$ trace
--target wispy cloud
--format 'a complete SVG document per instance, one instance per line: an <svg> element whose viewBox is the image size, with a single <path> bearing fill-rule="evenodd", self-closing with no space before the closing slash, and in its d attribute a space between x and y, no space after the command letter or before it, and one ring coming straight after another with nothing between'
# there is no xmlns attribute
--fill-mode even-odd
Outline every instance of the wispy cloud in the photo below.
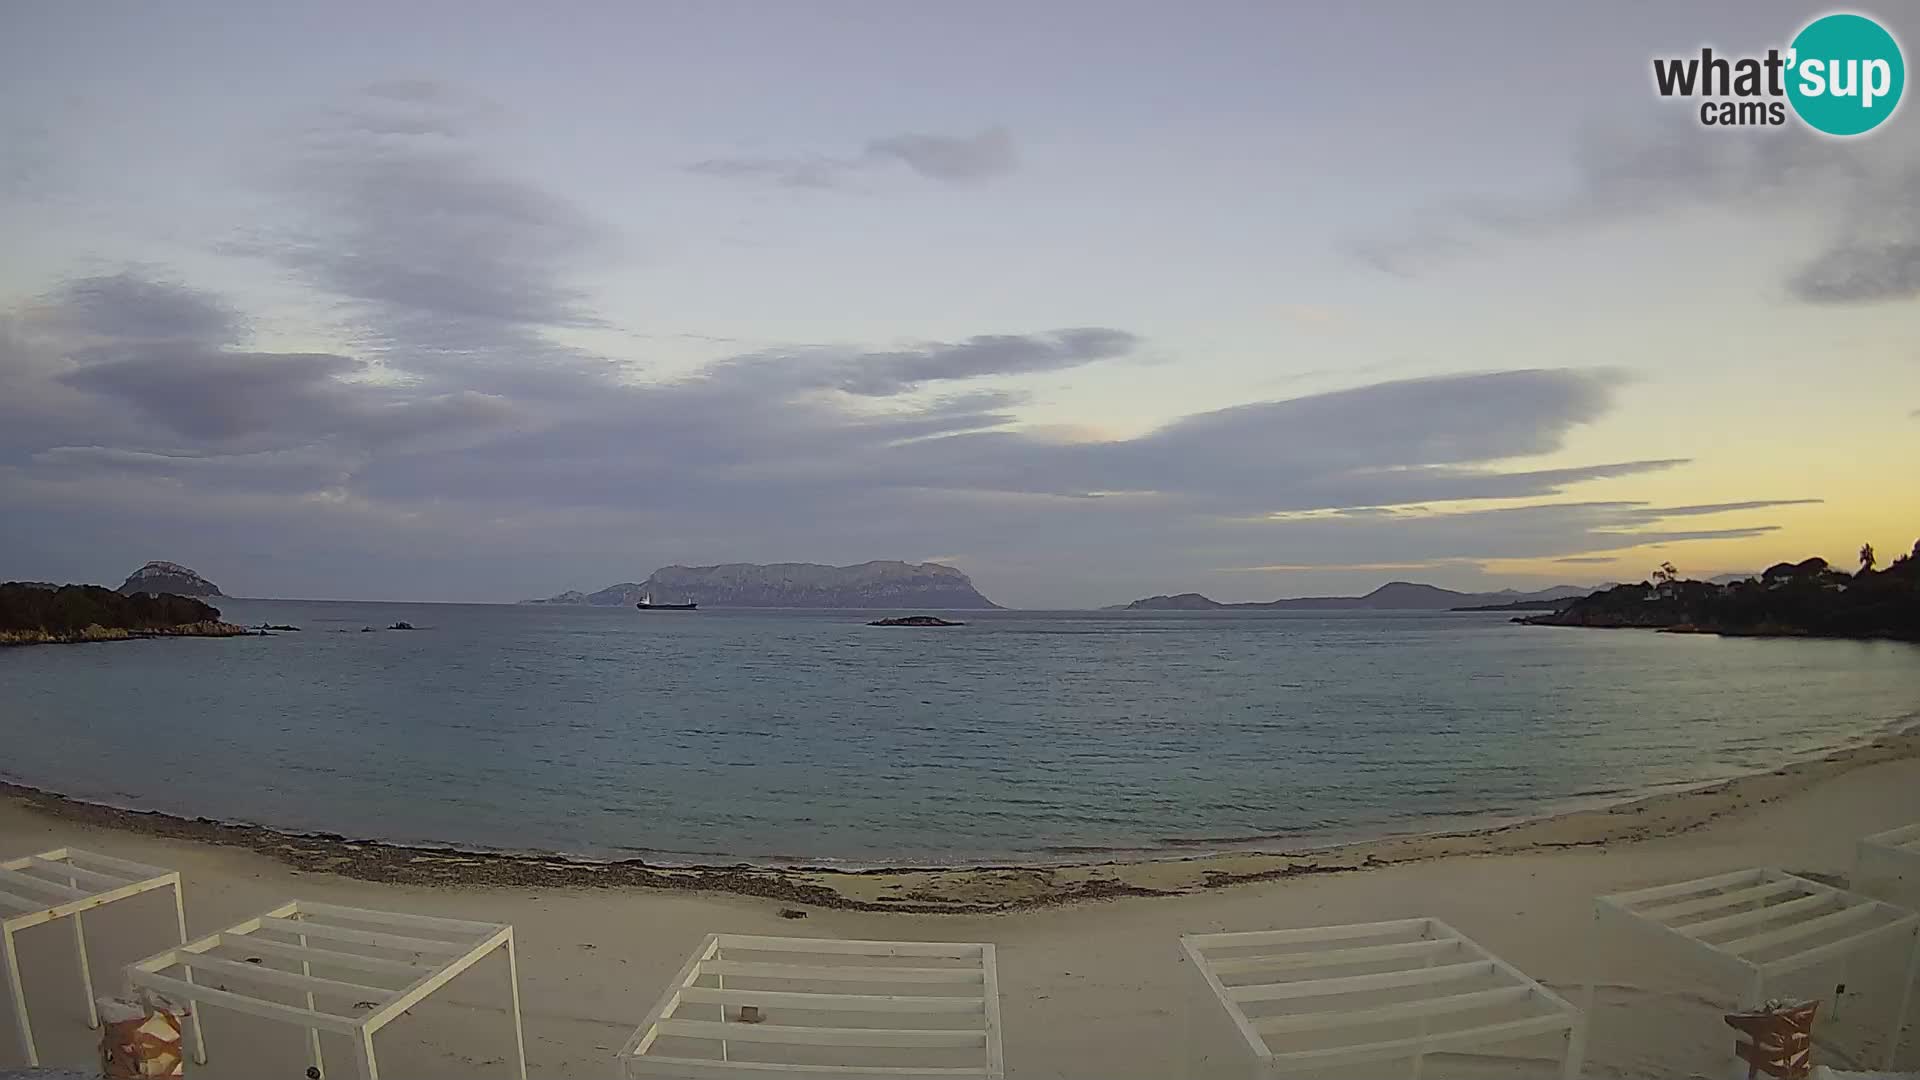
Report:
<svg viewBox="0 0 1920 1080"><path fill-rule="evenodd" d="M871 139L862 153L842 156L821 155L717 157L696 162L687 167L690 172L724 178L762 180L797 188L836 188L891 164L903 164L916 175L949 184L980 183L1012 172L1018 165L1017 149L1008 130L996 126L969 136L906 133Z"/></svg>
<svg viewBox="0 0 1920 1080"><path fill-rule="evenodd" d="M434 83L371 87L301 131L268 190L300 227L259 233L227 249L299 283L340 321L342 343L330 350L276 352L260 345L243 305L150 266L50 282L32 305L0 315L0 488L9 506L104 553L131 535L168 537L167 553L284 551L314 566L393 566L383 591L432 594L422 582L472 578L532 592L557 572L633 574L670 561L962 555L1032 581L1191 575L1194 588L1219 566L1397 566L1486 559L1568 557L1651 542L1761 534L1764 519L1722 529L1685 527L1701 514L1778 509L1790 499L1689 507L1548 502L1589 481L1680 468L1685 462L1660 458L1536 463L1613 409L1623 376L1608 370L1535 368L1392 380L1193 413L1128 439L1071 438L1021 422L1024 377L1130 362L1145 346L1133 330L1110 326L995 328L933 340L751 347L685 375L648 378L638 359L562 342L565 331L609 322L587 283L621 246L605 222L483 152L471 129L491 121L468 97ZM945 183L979 180L1013 167L998 136L942 145L903 135L868 148L866 168L894 165ZM1412 515L1393 507L1452 506L1456 512ZM416 559L423 546L444 552L429 566Z"/></svg>
<svg viewBox="0 0 1920 1080"><path fill-rule="evenodd" d="M1816 216L1826 238L1804 255L1784 283L1787 293L1806 303L1835 304L1896 300L1920 295L1920 161L1911 145L1883 138L1874 145L1843 145L1804 130L1725 132L1711 138L1686 120L1630 126L1590 127L1579 135L1573 159L1575 181L1562 192L1530 199L1465 195L1432 203L1406 218L1349 240L1349 253L1384 272L1411 277L1508 243L1559 236L1574 230L1624 223L1691 208L1741 209L1755 213Z"/></svg>

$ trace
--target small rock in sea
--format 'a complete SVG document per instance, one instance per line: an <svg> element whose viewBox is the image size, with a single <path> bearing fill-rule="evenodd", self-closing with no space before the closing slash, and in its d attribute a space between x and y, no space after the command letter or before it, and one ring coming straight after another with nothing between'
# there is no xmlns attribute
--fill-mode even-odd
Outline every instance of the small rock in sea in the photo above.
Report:
<svg viewBox="0 0 1920 1080"><path fill-rule="evenodd" d="M803 919L808 918L808 913L800 909L783 907L779 909L777 913L780 918L792 920Z"/></svg>
<svg viewBox="0 0 1920 1080"><path fill-rule="evenodd" d="M360 632L365 633L369 633L374 632L374 628L368 626L366 627L362 627Z"/></svg>
<svg viewBox="0 0 1920 1080"><path fill-rule="evenodd" d="M867 625L876 626L931 627L942 627L965 626L962 622L951 621L932 616L913 616L881 619L872 621Z"/></svg>
<svg viewBox="0 0 1920 1080"><path fill-rule="evenodd" d="M401 621L391 625L388 629L393 630L413 630L414 628L409 622Z"/></svg>

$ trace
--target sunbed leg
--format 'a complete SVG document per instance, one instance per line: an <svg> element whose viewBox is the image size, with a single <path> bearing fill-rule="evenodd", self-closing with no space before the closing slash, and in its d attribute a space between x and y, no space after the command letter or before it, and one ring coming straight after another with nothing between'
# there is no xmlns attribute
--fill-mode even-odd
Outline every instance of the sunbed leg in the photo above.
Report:
<svg viewBox="0 0 1920 1080"><path fill-rule="evenodd" d="M506 943L513 1021L518 1080L527 1080L524 1039L518 982L517 959L511 928L509 928Z"/></svg>
<svg viewBox="0 0 1920 1080"><path fill-rule="evenodd" d="M0 935L4 945L0 947L0 961L6 965L17 1026L29 1066L38 1066L39 1063L23 989L13 931L9 928Z"/></svg>
<svg viewBox="0 0 1920 1080"><path fill-rule="evenodd" d="M186 1003L194 1035L194 1059L197 1064L207 1064L207 1049L200 1014L199 1002L190 1001ZM176 873L172 883L175 896L177 922L180 944L184 946L190 942L184 911L184 902L181 881ZM184 980L190 983L194 980L190 969L182 972Z"/></svg>
<svg viewBox="0 0 1920 1080"><path fill-rule="evenodd" d="M1582 1069L1585 1049L1587 1018L1583 1015L1576 1018L1573 1026L1568 1030L1566 1038L1567 1043L1561 1069L1561 1080L1578 1080Z"/></svg>
<svg viewBox="0 0 1920 1080"><path fill-rule="evenodd" d="M1911 945L1909 958L1899 999L1899 1005L1893 1023L1882 1068L1890 1071L1894 1069L1896 1056L1911 1000L1914 982L1920 977L1920 927L1916 927Z"/></svg>
<svg viewBox="0 0 1920 1080"><path fill-rule="evenodd" d="M356 1041L356 1062L361 1080L378 1080L378 1069L374 1053L373 1038L370 1032L361 1030Z"/></svg>

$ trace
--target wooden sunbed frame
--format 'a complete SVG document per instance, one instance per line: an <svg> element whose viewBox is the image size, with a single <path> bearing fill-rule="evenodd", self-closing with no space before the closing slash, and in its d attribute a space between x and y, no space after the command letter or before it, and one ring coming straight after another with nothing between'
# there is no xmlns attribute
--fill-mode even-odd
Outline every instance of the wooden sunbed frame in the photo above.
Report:
<svg viewBox="0 0 1920 1080"><path fill-rule="evenodd" d="M625 1076L695 1078L702 1080L1003 1080L1004 1070L995 948L989 943L871 941L713 934L707 936L620 1052ZM793 1063L729 1060L729 1042L847 1049L853 1057L863 1048L976 1050L968 1066ZM778 1023L782 1011L860 1014L899 1020L889 1026L833 1027ZM718 1057L662 1056L655 1048L662 1038L693 1039L713 1044ZM728 1006L751 1006L775 1014L775 1022L762 1025L728 1020ZM936 1015L972 1017L975 1021L958 1027L913 1026L914 1016ZM729 960L728 951L791 954L791 963ZM719 1006L719 1019L690 1019L679 1014L686 1005ZM741 980L777 984L780 990L742 988ZM897 991L906 986L921 988L904 995ZM821 984L832 984L834 992L818 991Z"/></svg>
<svg viewBox="0 0 1920 1080"><path fill-rule="evenodd" d="M380 1029L496 950L506 952L517 1077L526 1080L525 1054L512 926L294 901L218 932L128 966L128 982L177 1000L217 1006L306 1028L313 1065L323 1070L320 1032L342 1033L352 1040L358 1074L364 1080L379 1080L373 1038ZM305 1008L287 1005L233 985L245 983L305 993ZM195 981L195 973L218 977L228 988L216 989ZM299 972L266 966L267 959L299 963ZM317 1002L322 998L346 1002L342 1009L322 1009ZM352 973L350 977L316 977L314 969ZM204 1040L198 1040L196 1061L206 1063ZM214 954L222 948L238 951L239 960ZM162 973L178 967L179 977Z"/></svg>
<svg viewBox="0 0 1920 1080"><path fill-rule="evenodd" d="M1268 1076L1378 1061L1411 1060L1416 1078L1426 1055L1501 1044L1560 1032L1566 1039L1559 1070L1565 1080L1577 1078L1584 1054L1585 1020L1571 1004L1440 920L1415 918L1383 922L1249 932L1184 935L1180 940L1186 956L1238 1030L1254 1060L1255 1075ZM1249 1017L1245 1003L1320 998L1414 988L1420 996L1379 1006L1343 1006L1275 1016ZM1429 1033L1429 1019L1485 1009L1517 1009L1529 1015ZM1325 1033L1341 1040L1330 1046L1288 1051L1276 1037L1307 1032ZM1358 1031L1417 1020L1420 1035L1381 1040ZM1494 981L1491 988L1457 992L1461 980ZM1269 981L1229 984L1226 979L1259 972ZM1273 978L1331 969L1334 973L1310 978ZM1374 969L1362 974L1338 973L1357 967Z"/></svg>
<svg viewBox="0 0 1920 1080"><path fill-rule="evenodd" d="M1754 1009L1765 1002L1768 980L1822 963L1841 962L1862 951L1890 948L1901 935L1909 937L1907 966L1885 1054L1886 1068L1893 1064L1916 973L1920 971L1920 914L1872 898L1770 868L1756 868L1595 898L1596 921L1619 925L1695 955L1742 983L1741 1009ZM1790 949L1767 960L1756 960L1753 954ZM1585 990L1591 1002L1592 983Z"/></svg>
<svg viewBox="0 0 1920 1080"><path fill-rule="evenodd" d="M1868 836L1858 842L1852 883L1854 888L1906 907L1920 906L1920 822Z"/></svg>
<svg viewBox="0 0 1920 1080"><path fill-rule="evenodd" d="M40 1064L19 969L15 938L19 931L66 917L72 920L77 961L85 994L89 1028L99 1027L82 913L125 899L160 889L172 889L180 942L187 939L180 875L174 871L68 847L0 861L0 965L5 968L20 1037L30 1066ZM198 1039L198 1018L193 1022Z"/></svg>

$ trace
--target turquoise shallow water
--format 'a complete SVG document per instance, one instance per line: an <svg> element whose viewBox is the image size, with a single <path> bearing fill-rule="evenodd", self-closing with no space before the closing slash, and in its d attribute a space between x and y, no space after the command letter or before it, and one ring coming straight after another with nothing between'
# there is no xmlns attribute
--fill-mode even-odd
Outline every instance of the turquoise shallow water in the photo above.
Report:
<svg viewBox="0 0 1920 1080"><path fill-rule="evenodd" d="M934 630L868 628L870 612L699 611L222 600L232 621L293 623L305 632L265 638L160 641L0 650L0 777L117 805L395 841L690 861L923 862L1066 858L1097 850L1166 851L1303 837L1351 837L1418 828L1442 818L1515 815L1742 772L1870 736L1920 715L1920 648L1889 643L1736 639L1512 626L1503 615L1430 613L967 613L968 627ZM418 631L361 633L405 619Z"/></svg>

